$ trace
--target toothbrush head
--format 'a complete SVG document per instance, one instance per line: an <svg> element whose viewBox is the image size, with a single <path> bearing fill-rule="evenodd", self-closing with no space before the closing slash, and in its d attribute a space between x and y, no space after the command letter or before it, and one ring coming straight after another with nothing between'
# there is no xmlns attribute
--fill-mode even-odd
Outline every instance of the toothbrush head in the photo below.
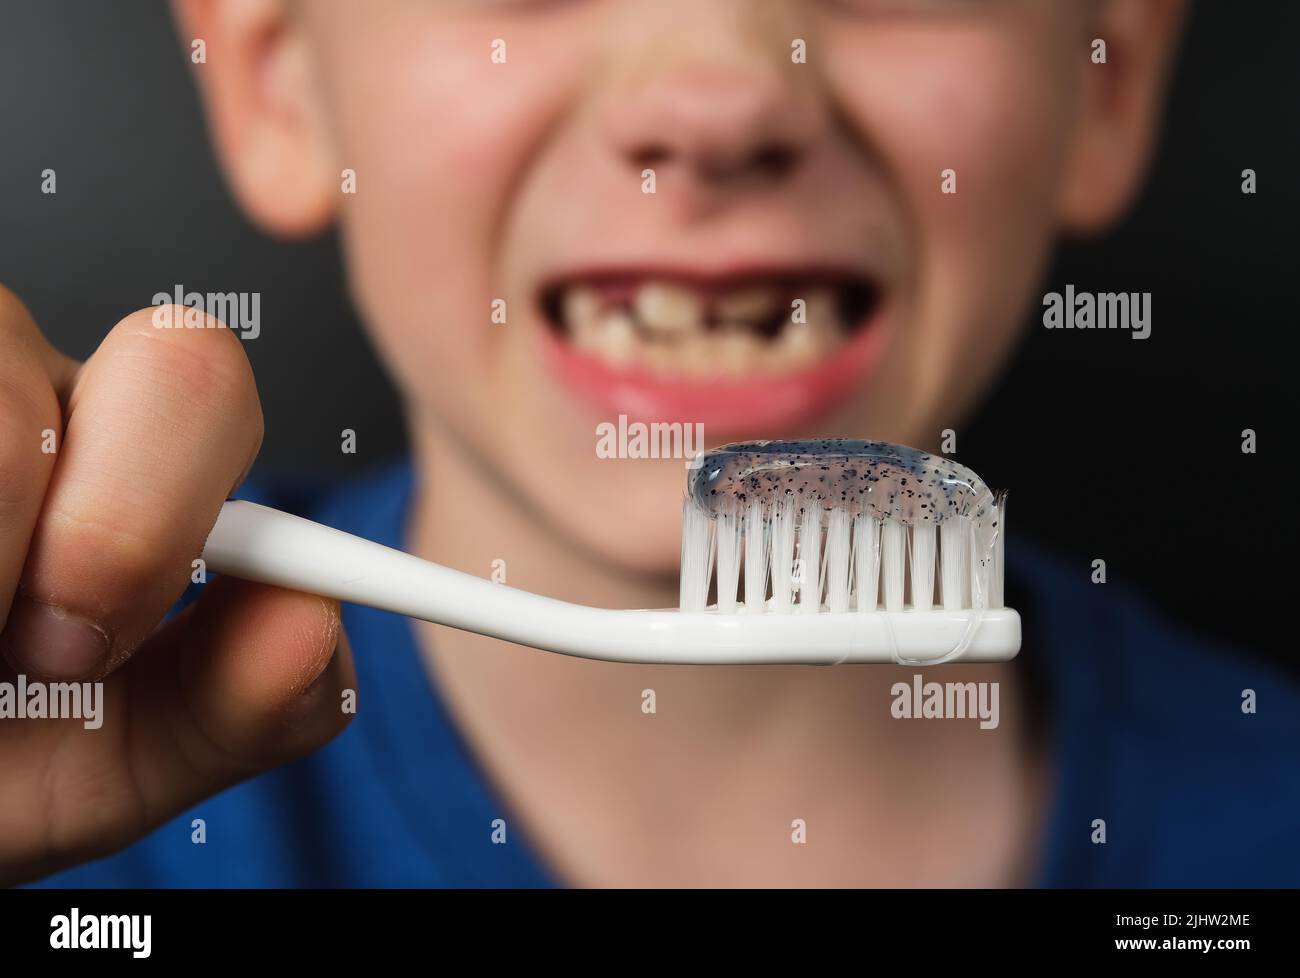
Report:
<svg viewBox="0 0 1300 978"><path fill-rule="evenodd" d="M944 611L1002 608L1005 495L992 492L972 470L949 459L896 444L860 440L817 440L813 441L755 441L728 445L702 455L690 471L684 508L680 599L682 611L705 610L716 563L716 607L719 612L807 612Z"/></svg>

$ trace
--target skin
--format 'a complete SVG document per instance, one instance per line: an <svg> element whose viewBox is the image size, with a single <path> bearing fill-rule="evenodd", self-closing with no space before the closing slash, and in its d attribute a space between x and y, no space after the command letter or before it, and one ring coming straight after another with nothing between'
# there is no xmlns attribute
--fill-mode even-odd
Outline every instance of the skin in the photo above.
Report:
<svg viewBox="0 0 1300 978"><path fill-rule="evenodd" d="M882 273L891 305L881 363L851 397L794 434L889 439L932 449L994 380L1056 236L1101 229L1122 215L1143 176L1182 8L1176 0L895 4L850 0L567 0L383 0L383 11L347 0L176 0L181 39L206 38L210 59L195 71L219 156L239 204L269 232L290 237L340 227L353 297L405 398L419 477L408 548L481 576L504 558L510 585L598 606L655 607L674 605L682 462L604 460L593 451L597 412L567 392L537 356L537 290L548 277L599 259L714 269L744 261L869 260ZM585 885L1007 884L1029 879L1051 769L1028 734L1020 678L1009 668L946 667L925 678L1001 681L1002 726L974 736L964 723L899 724L889 717L890 685L912 673L889 668L646 668L562 659L428 625L417 632L431 674L511 816L561 880ZM48 600L100 624L113 639L111 684L134 707L167 669L189 684L187 721L209 744L240 743L238 769L168 762L183 737L157 736L152 718L111 740L48 724L0 732L0 797L45 798L44 807L0 804L0 879L21 879L123 844L205 794L320 743L343 725L332 706L352 675L335 608L316 599L236 583L210 588L193 615L150 633L183 584L221 501L257 452L261 414L239 343L221 331L155 331L129 316L82 369L50 350L15 299L0 304L0 341L23 353L0 361L1 472L0 600ZM210 405L212 430L154 432L173 404ZM58 458L36 454L36 431L67 424ZM10 623L0 640L13 662L24 652L23 630ZM638 192L646 159L660 172L655 196ZM1090 39L1107 38L1108 64L1089 63ZM773 145L792 163L775 173L760 164ZM492 299L507 299L508 325L489 323ZM793 818L810 826L807 846L789 844ZM301 737L271 739L287 710ZM507 65L490 63L491 39L507 39ZM357 171L357 194L339 194L342 168ZM790 63L792 37L807 40L807 64ZM958 193L939 193L942 169L957 171ZM656 690L658 713L641 714L641 690ZM778 437L787 431L709 433L709 437ZM87 794L112 801L85 815Z"/></svg>

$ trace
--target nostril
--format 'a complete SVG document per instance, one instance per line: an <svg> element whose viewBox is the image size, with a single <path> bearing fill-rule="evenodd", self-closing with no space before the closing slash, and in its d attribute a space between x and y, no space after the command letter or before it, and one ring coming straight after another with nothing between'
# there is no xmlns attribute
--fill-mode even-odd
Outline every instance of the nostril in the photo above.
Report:
<svg viewBox="0 0 1300 978"><path fill-rule="evenodd" d="M760 182L764 184L785 179L797 167L800 154L796 148L784 142L768 142L738 153L717 152L697 155L696 168L702 177L714 183L735 182Z"/></svg>
<svg viewBox="0 0 1300 978"><path fill-rule="evenodd" d="M762 175L772 177L780 177L789 173L794 167L797 157L796 151L788 145L772 143L758 147L752 156L751 165L756 172Z"/></svg>
<svg viewBox="0 0 1300 978"><path fill-rule="evenodd" d="M670 159L673 155L670 147L664 144L652 144L637 149L630 156L637 167L651 167L661 165Z"/></svg>

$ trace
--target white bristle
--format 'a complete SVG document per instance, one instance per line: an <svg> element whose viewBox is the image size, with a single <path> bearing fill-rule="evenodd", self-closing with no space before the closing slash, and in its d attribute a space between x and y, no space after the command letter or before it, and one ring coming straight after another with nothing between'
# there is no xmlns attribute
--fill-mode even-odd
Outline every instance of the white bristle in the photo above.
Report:
<svg viewBox="0 0 1300 978"><path fill-rule="evenodd" d="M732 612L736 611L738 585L740 570L740 518L738 513L733 509L719 514L716 521L717 585L717 607L720 612Z"/></svg>
<svg viewBox="0 0 1300 978"><path fill-rule="evenodd" d="M794 498L787 498L774 505L771 517L770 537L771 559L772 609L779 612L789 611L792 604L792 583L794 554L796 505Z"/></svg>
<svg viewBox="0 0 1300 978"><path fill-rule="evenodd" d="M955 517L944 521L940 528L941 570L940 585L943 609L951 611L963 609L969 605L969 574L968 569L970 532L967 518Z"/></svg>
<svg viewBox="0 0 1300 978"><path fill-rule="evenodd" d="M713 522L702 509L687 498L683 508L680 579L680 606L683 611L701 611L706 607L712 563L711 539Z"/></svg>
<svg viewBox="0 0 1300 978"><path fill-rule="evenodd" d="M994 562L990 550L994 529L991 525L993 516L970 521L971 531L969 535L971 594L971 609L982 609L990 607L991 583Z"/></svg>
<svg viewBox="0 0 1300 978"><path fill-rule="evenodd" d="M830 511L827 530L825 553L826 557L825 572L828 610L833 613L847 612L850 607L850 554L851 550L850 521L848 509L836 508Z"/></svg>
<svg viewBox="0 0 1300 978"><path fill-rule="evenodd" d="M941 607L946 611L1004 608L1005 540L1005 498L1000 499L987 518L952 517L939 524L924 522L910 525L861 513L851 517L847 508L826 510L824 530L820 508L807 502L800 516L798 500L788 497L766 510L761 500L723 510L715 518L689 501L684 505L680 594L682 611L706 609L716 555L718 611L736 613L742 599L749 612L791 611L797 602L800 611L816 613L824 608L833 613L875 611L882 603L886 611L934 611L937 574ZM738 593L743 560L745 586L743 596ZM772 602L767 601L769 576Z"/></svg>
<svg viewBox="0 0 1300 978"><path fill-rule="evenodd" d="M749 504L744 527L745 605L752 612L760 612L765 609L768 568L768 531L761 501L753 498Z"/></svg>
<svg viewBox="0 0 1300 978"><path fill-rule="evenodd" d="M990 608L1005 608L1004 588L1005 584L1005 538L1006 498L1004 493L998 499L996 514L997 523L994 550L994 564L991 575Z"/></svg>
<svg viewBox="0 0 1300 978"><path fill-rule="evenodd" d="M879 586L880 556L880 542L879 521L866 513L859 513L854 520L853 556L854 560L854 584L857 612L873 612L877 606Z"/></svg>
<svg viewBox="0 0 1300 978"><path fill-rule="evenodd" d="M918 522L911 527L910 573L912 597L912 608L917 611L928 611L933 609L934 577L936 554L936 525L932 522Z"/></svg>
<svg viewBox="0 0 1300 978"><path fill-rule="evenodd" d="M905 581L905 559L907 536L907 527L897 520L886 519L883 524L881 552L881 573L883 581L884 605L886 611L902 611L904 607Z"/></svg>
<svg viewBox="0 0 1300 978"><path fill-rule="evenodd" d="M820 611L821 597L820 575L821 563L821 511L819 506L811 502L803 509L799 537L799 565L801 572L801 580L799 590L799 600L800 610L804 612L816 613Z"/></svg>

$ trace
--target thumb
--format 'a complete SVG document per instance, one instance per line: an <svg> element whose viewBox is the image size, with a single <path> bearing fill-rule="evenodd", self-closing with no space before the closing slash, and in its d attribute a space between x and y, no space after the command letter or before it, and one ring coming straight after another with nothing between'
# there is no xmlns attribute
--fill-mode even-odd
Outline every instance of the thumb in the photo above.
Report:
<svg viewBox="0 0 1300 978"><path fill-rule="evenodd" d="M187 771L196 776L192 790L206 796L208 782L225 777L227 783L290 760L324 745L345 727L352 714L342 712L342 690L355 688L355 671L335 600L222 576L207 587L201 599L161 629L144 652L132 696L156 719L158 735L172 741L178 756L157 755L160 792L185 785ZM147 753L136 761L149 762Z"/></svg>
<svg viewBox="0 0 1300 978"><path fill-rule="evenodd" d="M337 601L225 577L208 586L199 600L155 632L126 667L106 680L101 728L89 730L77 720L47 722L20 739L0 738L0 756L6 772L0 794L39 799L0 816L0 881L33 878L120 848L207 797L255 774L321 747L344 728L352 715L342 709L344 689L356 689L352 655L342 632Z"/></svg>

